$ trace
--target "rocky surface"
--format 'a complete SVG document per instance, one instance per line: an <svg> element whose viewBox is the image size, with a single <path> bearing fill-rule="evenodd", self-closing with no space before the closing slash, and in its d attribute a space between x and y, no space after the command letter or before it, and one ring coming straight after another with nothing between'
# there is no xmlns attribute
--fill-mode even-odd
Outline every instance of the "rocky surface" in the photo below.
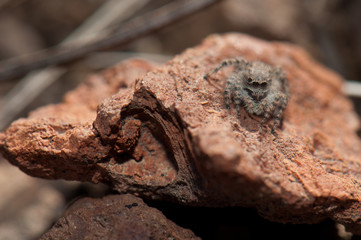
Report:
<svg viewBox="0 0 361 240"><path fill-rule="evenodd" d="M356 134L359 124L350 102L343 94L341 90L343 80L336 74L317 63L305 52L296 46L277 42L268 42L238 34L212 35L200 45L186 51L169 62L157 68L142 61L128 61L100 75L90 78L87 84L68 94L63 104L44 107L32 113L29 118L16 121L5 132L0 134L0 150L9 161L31 175L46 178L58 178L107 183L120 192L132 192L145 197L168 200L189 205L216 206L240 206L255 207L264 216L274 221L300 223L313 223L329 217L346 226L348 230L361 234L361 193L359 188L361 179L361 143ZM282 129L278 129L275 135L271 134L269 126L259 128L259 119L244 113L239 118L234 109L228 110L224 107L223 94L216 85L222 86L227 76L226 70L219 73L209 82L203 79L204 74L212 70L224 59L241 56L249 60L261 60L272 65L281 66L288 76L290 88L290 100L285 112ZM116 94L106 99L96 108L97 102L119 90ZM118 80L118 85L110 87L113 78Z"/></svg>
<svg viewBox="0 0 361 240"><path fill-rule="evenodd" d="M0 214L0 239L4 240L7 239L36 239L49 228L54 219L58 218L60 213L63 209L66 202L64 196L47 182L45 180L33 178L25 174L0 157ZM66 186L70 188L73 186Z"/></svg>
<svg viewBox="0 0 361 240"><path fill-rule="evenodd" d="M69 207L63 215L48 232L43 235L40 239L116 239L137 239L141 240L158 239L189 239L200 239L191 231L180 227L168 219L157 209L148 207L141 199L126 193L125 195L109 195L101 199L84 198L77 201Z"/></svg>

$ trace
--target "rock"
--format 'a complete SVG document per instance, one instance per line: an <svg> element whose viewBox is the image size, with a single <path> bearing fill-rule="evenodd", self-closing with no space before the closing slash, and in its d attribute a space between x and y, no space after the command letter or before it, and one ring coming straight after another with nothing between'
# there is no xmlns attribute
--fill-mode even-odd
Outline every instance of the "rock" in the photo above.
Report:
<svg viewBox="0 0 361 240"><path fill-rule="evenodd" d="M109 150L108 147L104 147L92 127L92 123L95 119L97 106L103 99L111 96L119 91L123 91L134 84L134 80L152 69L154 65L142 60L131 60L107 70L101 75L93 75L83 84L73 91L68 93L65 97L63 103L56 105L50 105L39 109L31 113L28 119L21 119L7 130L7 134L1 144L4 148L4 155L10 154L9 159L23 159L22 164L18 166L24 171L31 175L41 177L53 179L73 179L92 181L98 183L99 177L93 175L99 174L98 169L94 172L86 167L91 165L93 160L104 158ZM9 149L6 145L10 142ZM30 158L24 156L23 154L30 156Z"/></svg>
<svg viewBox="0 0 361 240"><path fill-rule="evenodd" d="M361 206L360 188L361 174L361 143L356 134L359 122L350 102L341 91L343 81L341 77L317 63L303 50L290 44L275 42L267 42L244 35L232 33L223 35L214 35L206 39L201 45L186 51L169 62L142 76L147 71L151 69L150 65L132 66L133 71L140 73L127 77L128 84L137 78L135 83L104 100L95 112L95 104L100 98L101 89L94 86L83 92L76 90L71 94L76 101L68 97L63 104L43 108L31 114L30 118L16 121L0 136L0 151L13 163L29 174L35 176L107 183L120 192L136 193L144 197L167 200L189 205L214 206L238 206L255 207L265 217L274 221L298 223L314 223L329 217L346 226L348 230L360 234ZM281 66L287 75L290 87L290 100L285 112L282 129L276 130L277 135L272 135L268 126L259 129L259 119L244 113L239 118L234 108L226 110L222 92L216 86L224 83L228 71L223 71L213 77L211 81L205 81L202 76L215 68L224 58L241 56L249 60L260 60L273 65ZM117 75L125 76L130 69L128 61ZM106 74L95 77L103 81Z"/></svg>
<svg viewBox="0 0 361 240"><path fill-rule="evenodd" d="M142 239L146 240L153 239L200 239L190 230L181 228L171 221L166 218L159 210L147 206L141 199L126 193L125 195L109 195L101 199L83 198L75 202L70 207L48 232L43 235L40 239L130 239Z"/></svg>
<svg viewBox="0 0 361 240"><path fill-rule="evenodd" d="M64 207L66 203L65 197L45 180L33 178L27 175L8 163L0 157L0 214L0 239L36 239L50 227L51 223L57 218L59 213Z"/></svg>

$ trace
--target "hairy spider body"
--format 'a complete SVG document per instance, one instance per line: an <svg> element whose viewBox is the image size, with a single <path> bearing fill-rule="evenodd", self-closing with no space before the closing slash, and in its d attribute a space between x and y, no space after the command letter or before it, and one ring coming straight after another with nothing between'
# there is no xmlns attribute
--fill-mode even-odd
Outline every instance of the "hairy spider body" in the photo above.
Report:
<svg viewBox="0 0 361 240"><path fill-rule="evenodd" d="M234 71L227 79L224 90L224 96L226 108L229 109L232 101L234 103L239 117L241 114L241 108L243 107L247 113L262 117L260 124L262 125L270 119L274 117L274 123L272 128L272 132L281 125L281 118L288 102L289 96L288 81L284 72L280 67L273 67L263 62L259 61L250 62L243 59L234 58L225 60L215 69L211 73L204 76L205 79L208 79L210 75L216 73L223 68L227 66L234 66Z"/></svg>

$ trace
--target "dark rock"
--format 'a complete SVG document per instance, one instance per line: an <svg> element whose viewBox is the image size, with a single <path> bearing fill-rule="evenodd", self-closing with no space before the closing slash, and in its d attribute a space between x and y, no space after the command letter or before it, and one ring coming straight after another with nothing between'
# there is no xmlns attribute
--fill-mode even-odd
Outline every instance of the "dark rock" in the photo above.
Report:
<svg viewBox="0 0 361 240"><path fill-rule="evenodd" d="M293 45L276 42L271 43L238 34L227 34L222 36L216 35L209 37L199 46L188 50L171 61L141 77L140 73L127 78L129 88L121 88L119 92L103 101L95 112L95 104L101 97L101 89L93 85L82 92L77 90L70 94L76 102L67 98L63 104L46 107L33 113L30 118L16 121L0 136L0 151L14 164L33 176L108 183L120 192L132 192L148 198L163 199L189 205L218 206L240 206L255 207L264 216L274 221L300 223L312 223L329 218L346 225L351 232L360 233L361 205L360 186L361 143L355 132L360 125L350 102L341 91L343 80L336 74L317 63L303 50ZM224 105L223 94L214 84L224 85L226 70L213 77L212 82L205 81L202 76L215 68L223 59L238 56L251 60L260 60L272 65L280 65L288 76L290 87L290 100L285 112L282 129L276 130L277 136L271 134L269 126L259 127L259 119L244 113L239 118L234 109L227 110ZM131 69L126 66L119 71L119 75L126 76ZM142 73L150 67L140 67ZM135 78L139 78L134 85L130 84ZM139 71L135 65L132 70ZM100 74L97 78L104 79Z"/></svg>
<svg viewBox="0 0 361 240"><path fill-rule="evenodd" d="M15 167L11 165L0 156L0 214L0 239L36 239L50 227L52 222L59 216L59 212L63 209L66 203L64 196L47 181L31 177L25 174ZM72 183L64 183L64 189L71 191L75 189L77 184Z"/></svg>
<svg viewBox="0 0 361 240"><path fill-rule="evenodd" d="M40 239L116 239L138 239L142 240L157 239L201 239L194 235L191 231L180 227L168 219L157 209L148 207L141 199L129 194L124 195L109 195L101 199L84 198L77 201L73 204L70 207L48 232L43 235ZM133 207L136 203L137 207Z"/></svg>

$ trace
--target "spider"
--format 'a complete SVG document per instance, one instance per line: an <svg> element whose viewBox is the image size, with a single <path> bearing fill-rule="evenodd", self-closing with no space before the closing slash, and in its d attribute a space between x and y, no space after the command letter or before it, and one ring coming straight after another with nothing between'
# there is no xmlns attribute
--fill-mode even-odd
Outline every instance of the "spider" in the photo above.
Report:
<svg viewBox="0 0 361 240"><path fill-rule="evenodd" d="M205 75L204 79L208 81L209 76L216 73L223 68L229 66L234 66L234 69L232 73L226 81L224 92L224 97L226 108L230 110L231 102L235 104L238 116L240 116L242 106L248 114L262 117L260 124L261 126L273 117L274 119L274 123L271 130L272 132L281 125L282 115L289 99L289 94L288 81L284 72L280 67L274 67L260 61L255 61L251 62L241 58L231 58L225 60L216 68L210 73Z"/></svg>

